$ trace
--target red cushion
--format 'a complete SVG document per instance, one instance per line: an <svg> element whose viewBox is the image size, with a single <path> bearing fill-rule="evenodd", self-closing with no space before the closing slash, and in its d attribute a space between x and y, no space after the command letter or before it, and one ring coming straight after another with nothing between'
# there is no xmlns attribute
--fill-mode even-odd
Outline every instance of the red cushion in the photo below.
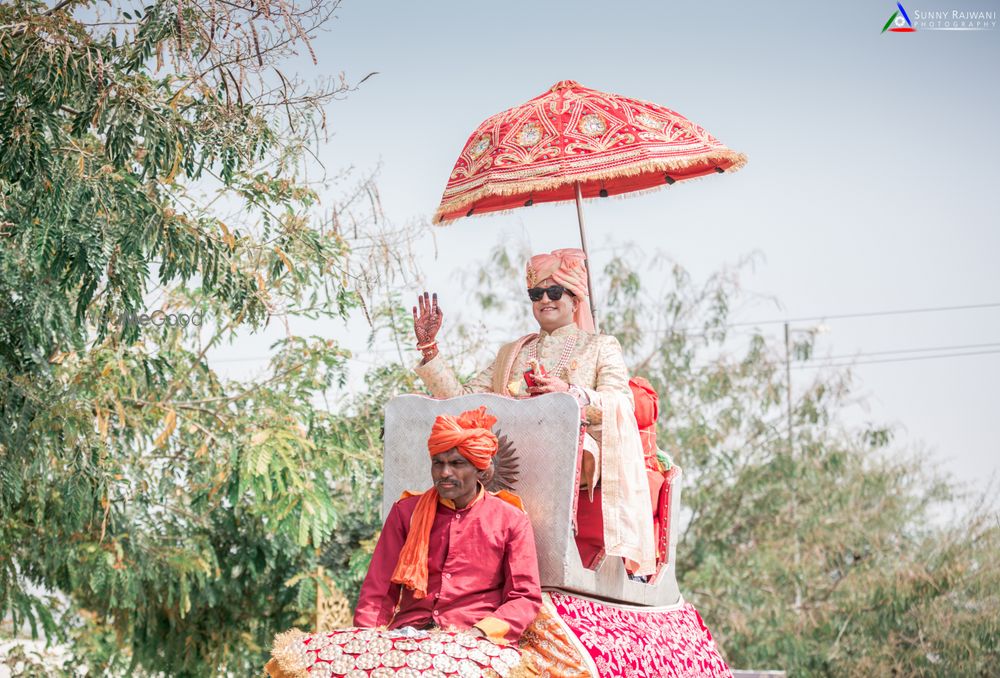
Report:
<svg viewBox="0 0 1000 678"><path fill-rule="evenodd" d="M633 393L635 404L635 416L640 429L655 425L658 415L658 395L647 379L640 377L632 377L629 381L629 385Z"/></svg>

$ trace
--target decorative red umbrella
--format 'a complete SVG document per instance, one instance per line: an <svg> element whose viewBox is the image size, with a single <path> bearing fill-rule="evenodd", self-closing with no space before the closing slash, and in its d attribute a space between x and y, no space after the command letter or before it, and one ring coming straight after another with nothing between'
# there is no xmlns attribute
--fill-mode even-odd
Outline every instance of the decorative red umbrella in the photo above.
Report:
<svg viewBox="0 0 1000 678"><path fill-rule="evenodd" d="M545 93L521 105L488 118L471 134L450 176L434 220L439 224L463 217L557 201L576 200L582 245L586 248L581 198L602 197L661 187L681 181L739 169L746 163L746 156L727 148L707 131L676 112L656 104L590 89L568 80L557 83Z"/></svg>

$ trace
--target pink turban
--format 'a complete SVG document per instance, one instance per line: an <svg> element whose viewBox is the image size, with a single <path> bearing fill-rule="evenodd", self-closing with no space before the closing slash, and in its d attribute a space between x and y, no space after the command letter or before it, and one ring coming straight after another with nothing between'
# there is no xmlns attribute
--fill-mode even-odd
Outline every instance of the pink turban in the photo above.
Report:
<svg viewBox="0 0 1000 678"><path fill-rule="evenodd" d="M589 291L587 281L586 255L580 248L565 248L555 250L549 254L541 254L531 257L527 264L527 283L529 288L536 286L539 281L549 278L570 291L578 298L577 310L574 315L574 322L582 330L593 332L595 327L589 304Z"/></svg>

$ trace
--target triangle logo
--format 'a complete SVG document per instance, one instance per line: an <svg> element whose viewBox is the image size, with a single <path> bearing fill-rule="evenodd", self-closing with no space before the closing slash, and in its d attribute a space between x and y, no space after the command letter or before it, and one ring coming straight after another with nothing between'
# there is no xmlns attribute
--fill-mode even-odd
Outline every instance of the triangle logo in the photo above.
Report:
<svg viewBox="0 0 1000 678"><path fill-rule="evenodd" d="M883 27L881 33L885 33L886 31L898 33L911 33L916 31L905 9L901 3L897 2L897 10L893 12Z"/></svg>

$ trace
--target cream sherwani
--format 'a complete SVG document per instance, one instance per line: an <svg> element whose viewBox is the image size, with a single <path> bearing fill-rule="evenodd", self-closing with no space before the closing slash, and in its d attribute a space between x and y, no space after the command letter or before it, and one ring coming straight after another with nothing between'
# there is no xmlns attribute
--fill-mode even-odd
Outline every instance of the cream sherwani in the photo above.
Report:
<svg viewBox="0 0 1000 678"><path fill-rule="evenodd" d="M649 510L649 494L641 443L634 415L634 404L620 344L614 336L590 333L570 324L549 333L543 330L536 337L516 341L502 347L492 364L463 385L440 354L426 364L417 366L414 370L434 397L447 398L472 393L492 392L510 396L526 396L524 377L533 346L539 361L551 374L579 388L587 398L588 435L584 440L584 448L598 459L591 485L601 479L606 554L624 557L639 564L638 574L650 574L656 568L652 520ZM555 369L568 343L576 340L565 369L555 374Z"/></svg>

